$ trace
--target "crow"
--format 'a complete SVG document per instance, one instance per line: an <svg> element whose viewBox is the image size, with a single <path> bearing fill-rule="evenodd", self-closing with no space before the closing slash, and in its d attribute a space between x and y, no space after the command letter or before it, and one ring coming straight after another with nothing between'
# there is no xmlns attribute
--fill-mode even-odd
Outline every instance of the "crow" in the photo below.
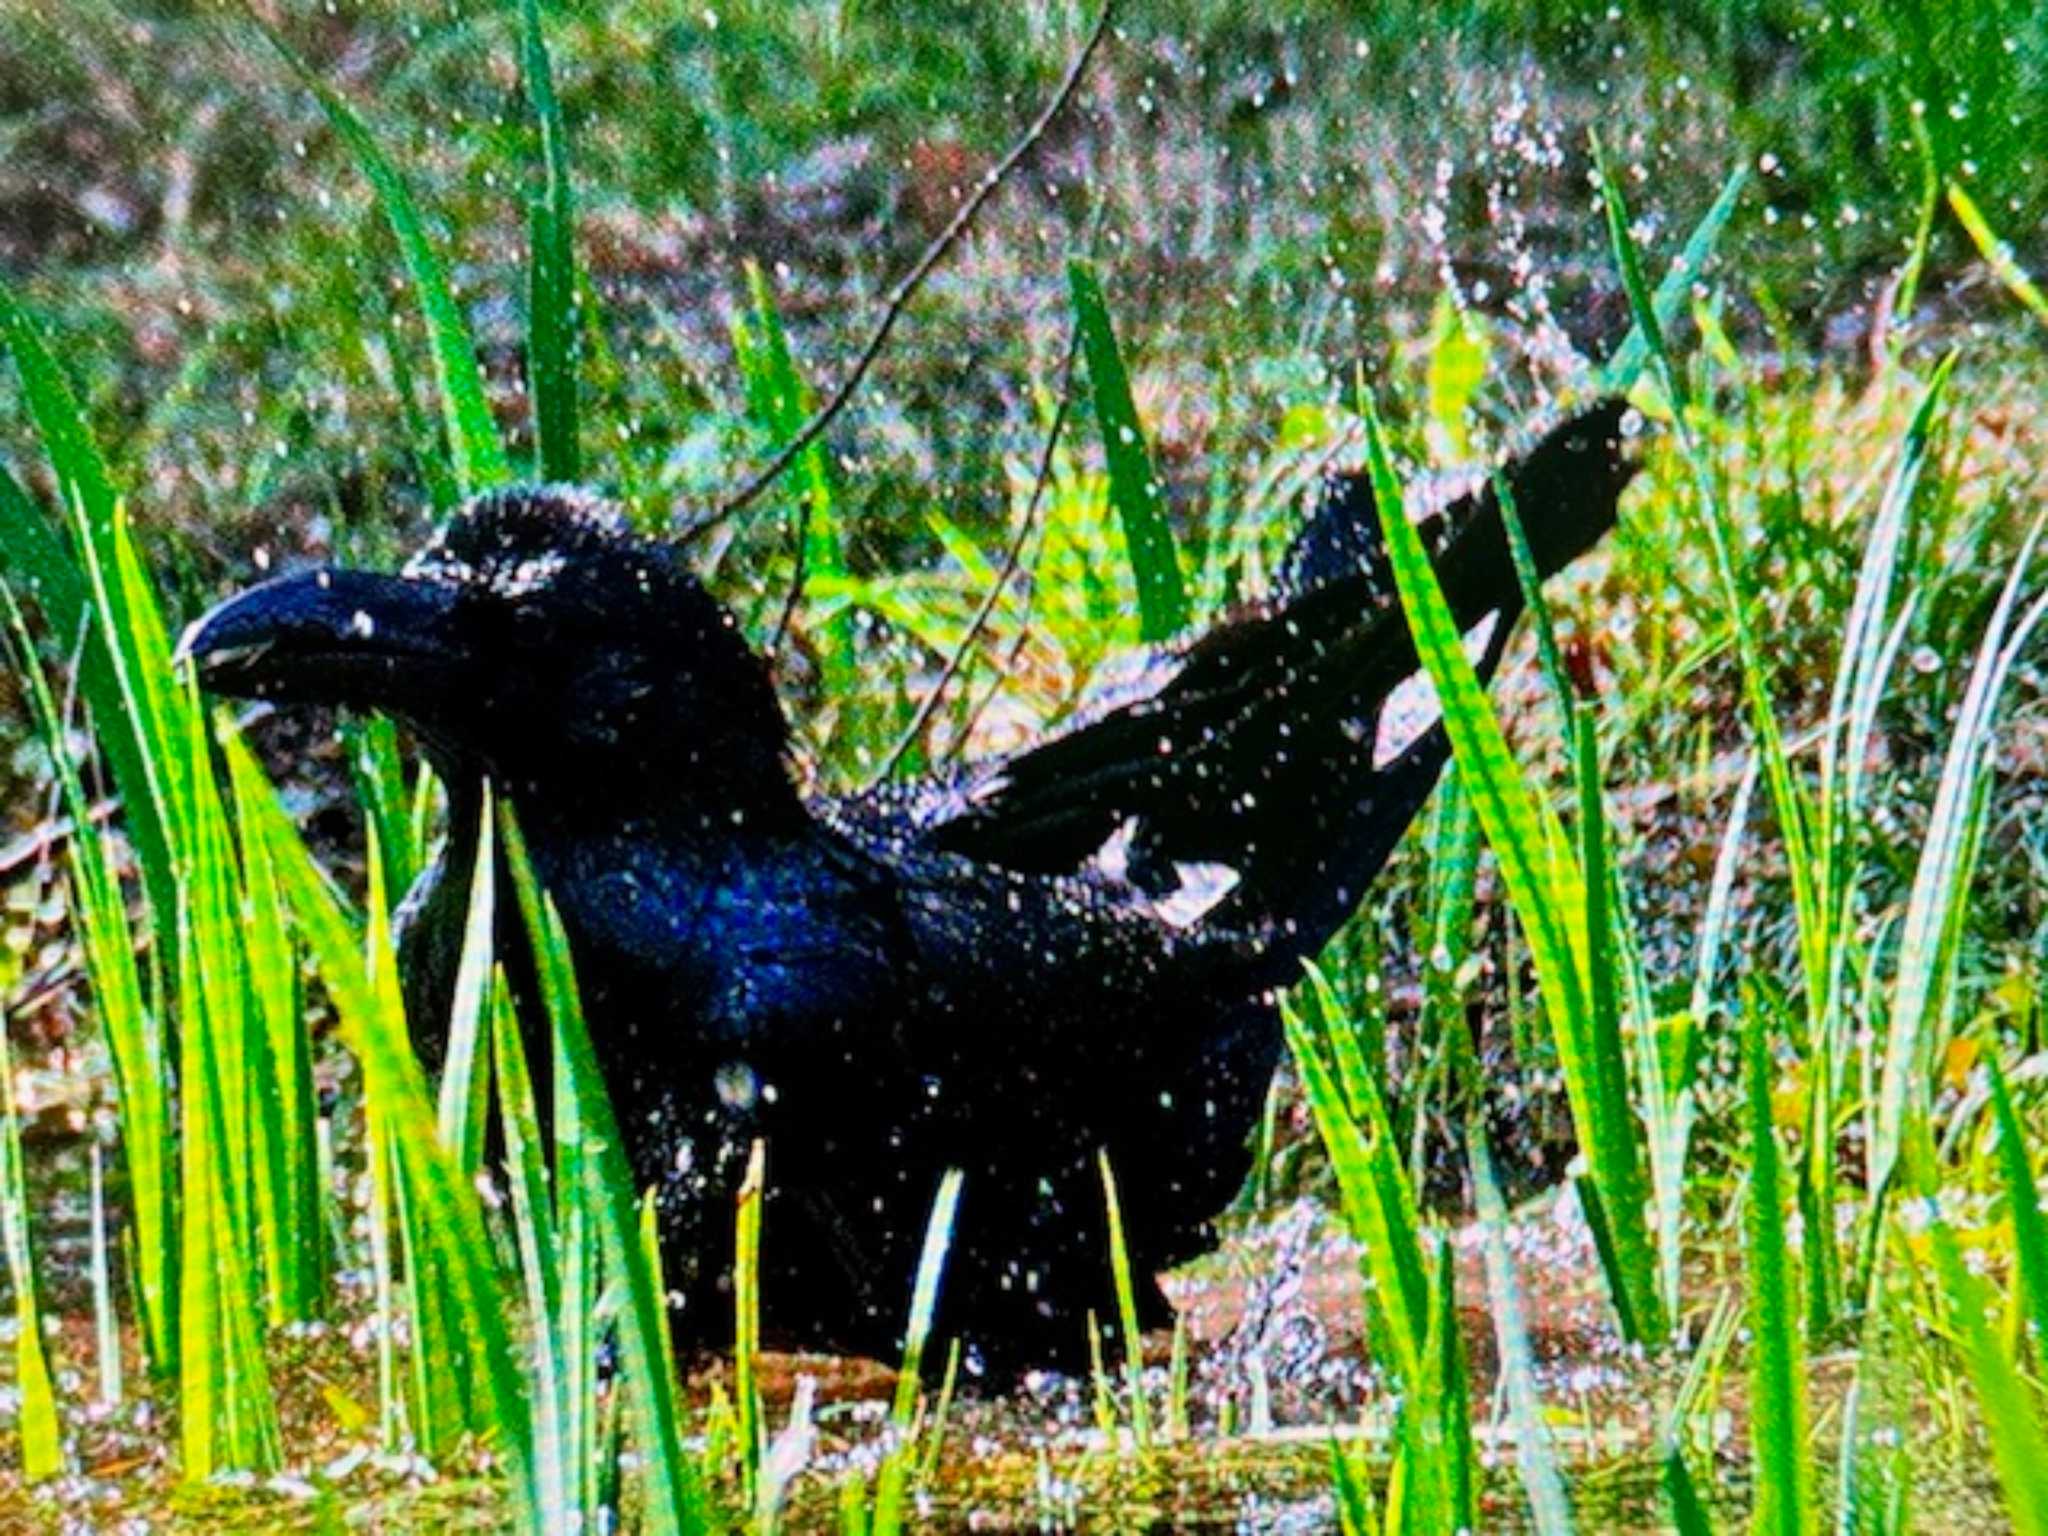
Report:
<svg viewBox="0 0 2048 1536"><path fill-rule="evenodd" d="M1027 750L914 782L851 795L801 794L772 673L672 543L632 532L614 505L561 485L494 490L474 498L396 575L333 567L283 576L232 597L189 627L180 647L216 694L386 712L409 728L450 793L449 837L407 902L401 956L415 1013L445 1009L486 782L515 807L538 878L561 910L596 1050L637 1180L656 1189L665 1261L680 1295L678 1342L713 1349L731 1329L732 1199L756 1137L768 1147L760 1325L784 1347L892 1357L931 1204L946 1169L965 1174L937 1320L988 1382L1086 1365L1086 1318L1115 1316L1099 1156L1114 1168L1143 1325L1172 1320L1154 1276L1207 1250L1251 1163L1250 1139L1282 1050L1277 997L1351 914L1432 789L1450 752L1442 726L1403 717L1395 690L1420 671L1365 476L1334 475L1281 565L1273 592L1152 665L1127 696ZM1559 571L1603 536L1634 469L1619 400L1575 414L1503 467L1541 574ZM1449 604L1490 677L1523 601L1492 485L1482 481L1423 520L1422 532Z"/></svg>

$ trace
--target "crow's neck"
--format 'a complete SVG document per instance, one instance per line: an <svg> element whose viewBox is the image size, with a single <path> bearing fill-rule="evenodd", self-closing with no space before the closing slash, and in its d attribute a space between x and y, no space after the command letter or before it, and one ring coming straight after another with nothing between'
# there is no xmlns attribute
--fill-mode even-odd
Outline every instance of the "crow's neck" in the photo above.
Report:
<svg viewBox="0 0 2048 1536"><path fill-rule="evenodd" d="M468 757L434 764L447 792L449 838L455 848L475 848L485 780L493 781L495 794L510 803L529 843L588 842L620 834L674 844L712 846L799 837L814 825L791 778L789 764L779 751L710 756L679 752L635 758L630 764L597 760L579 768L543 774L495 773L484 763Z"/></svg>

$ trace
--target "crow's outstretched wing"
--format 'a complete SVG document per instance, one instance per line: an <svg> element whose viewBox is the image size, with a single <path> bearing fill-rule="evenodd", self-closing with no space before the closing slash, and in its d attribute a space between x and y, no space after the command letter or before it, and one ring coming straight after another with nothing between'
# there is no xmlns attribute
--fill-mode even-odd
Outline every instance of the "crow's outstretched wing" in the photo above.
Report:
<svg viewBox="0 0 2048 1536"><path fill-rule="evenodd" d="M1287 556L1281 594L1209 632L1187 649L1157 691L984 771L931 806L922 835L929 845L1020 871L1065 875L1098 865L1111 848L1123 876L1142 891L1170 892L1189 868L1222 866L1236 881L1218 915L1238 924L1321 931L1337 905L1348 912L1432 787L1447 751L1438 729L1390 752L1379 740L1382 711L1394 690L1419 669L1412 638L1394 592L1369 482L1361 474L1336 478ZM1624 402L1608 399L1572 417L1504 467L1539 569L1548 576L1591 547L1614 522L1618 498L1634 469L1623 443ZM1421 528L1447 599L1462 629L1495 617L1480 663L1489 675L1522 601L1497 502L1489 483L1450 504Z"/></svg>

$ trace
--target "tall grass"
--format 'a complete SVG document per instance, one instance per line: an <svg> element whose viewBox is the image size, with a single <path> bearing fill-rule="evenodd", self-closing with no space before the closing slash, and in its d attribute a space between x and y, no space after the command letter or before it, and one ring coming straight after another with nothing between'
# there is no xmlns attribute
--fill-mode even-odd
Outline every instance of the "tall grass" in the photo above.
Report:
<svg viewBox="0 0 2048 1536"><path fill-rule="evenodd" d="M1916 846L1882 835L1870 754L1942 575L1937 507L1955 492L1956 366L1894 346L1875 385L1914 404L1854 511L1867 525L1817 728L1802 731L1745 555L1752 533L1721 449L1771 405L1697 304L1707 347L1681 366L1671 336L1744 189L1734 175L1654 290L1619 177L1597 174L1634 330L1598 375L1670 428L1650 478L1665 512L1697 529L1749 747L1680 972L1657 971L1634 912L1654 880L1609 805L1617 713L1578 695L1502 489L1570 779L1552 788L1525 771L1470 667L1403 506L1384 429L1370 407L1362 421L1399 593L1450 731L1458 768L1435 821L1424 1004L1432 1089L1456 1105L1522 1498L1546 1534L1574 1526L1493 1157L1463 995L1482 836L1531 957L1583 1162L1578 1188L1623 1333L1692 1352L1658 1416L1663 1492L1680 1530L1710 1530L1720 1489L1699 1440L1740 1363L1756 1528L1850 1530L1900 1530L1913 1506L1915 1406L1884 1379L1911 1366L1969 1404L2014 1527L2048 1530L2048 1438L2037 1381L2048 1324L2048 1226L2037 1193L2038 1076L1984 1011L1970 964L2000 707L2047 612L2024 540L1976 636ZM390 1448L499 1473L516 1524L539 1532L629 1517L651 1531L786 1528L817 1438L807 1395L776 1434L759 1390L763 1161L742 1199L730 1412L694 1412L677 1377L653 1207L634 1186L596 1067L565 934L500 807L483 817L447 1056L436 1084L414 1058L388 930L392 900L422 862L429 797L405 772L389 725L361 729L351 745L370 856L360 911L317 861L243 741L181 678L112 472L43 327L0 286L0 334L47 461L52 507L0 471L0 577L40 624L12 623L13 654L73 828L64 854L72 917L118 1102L119 1238L93 1197L99 1395L122 1396L111 1251L125 1253L128 1305L154 1394L177 1409L179 1475L266 1471L292 1460L272 1348L288 1329L339 1306L337 1271L361 1255L333 1233L308 1019L324 997L361 1094L334 1156L370 1185L382 1426ZM1388 1463L1336 1447L1328 1479L1345 1530L1422 1531L1476 1526L1483 1466L1447 1226L1417 1200L1428 1106L1388 1092L1385 1000L1349 996L1317 970L1284 1012L1292 1059L1362 1261L1369 1346L1400 1395ZM1068 706L1134 606L1141 639L1167 641L1258 569L1267 528L1226 497L1184 552L1136 400L1132 322L1113 320L1100 275L1080 261L1067 274L1096 441L1046 445L1046 515L1031 590L982 614L992 674L1036 640ZM517 50L533 122L525 359L535 445L530 467L506 447L433 222L359 109L291 59L376 196L426 328L433 403L417 409L423 478L442 502L524 472L564 479L584 472L587 388L621 376L589 278L576 267L570 148L537 0L520 0ZM767 567L807 584L789 606L843 692L867 655L857 604L950 655L1000 568L964 526L933 508L923 524L948 561L944 576L856 571L851 506L821 445L797 462L792 537ZM838 1477L841 1529L882 1534L911 1524L916 1486L938 1477L953 1367L935 1402L923 1388L961 1178L948 1175L933 1207L879 1463ZM0 1041L0 1196L25 1475L45 1479L66 1466L64 1375L49 1358L12 1065ZM731 337L755 432L786 439L809 403L768 279L754 269ZM2039 288L1932 142L1915 241L1894 290L1908 311L1942 202L2022 311L2042 316ZM1438 313L1423 391L1435 441L1462 452L1489 363L1480 323L1448 301ZM1186 1432L1186 1337L1177 1337L1167 1434L1154 1434L1128 1256L1113 1261L1132 1441L1150 1455ZM1750 811L1762 792L1791 916L1790 984L1777 985L1768 938L1733 912L1776 891ZM1813 1470L1822 1354L1858 1353L1832 1489ZM1255 506L1285 501L1339 416L1316 402L1247 493ZM516 909L538 962L540 1014L519 1017L492 945ZM1715 1228L1740 1226L1741 1301L1714 1295ZM91 785L119 793L125 842L93 835ZM1106 1246L1119 1254L1123 1209L1105 1161ZM82 708L98 762L72 750ZM50 680L74 661L75 706ZM1971 1225L1978 1196L2003 1214Z"/></svg>

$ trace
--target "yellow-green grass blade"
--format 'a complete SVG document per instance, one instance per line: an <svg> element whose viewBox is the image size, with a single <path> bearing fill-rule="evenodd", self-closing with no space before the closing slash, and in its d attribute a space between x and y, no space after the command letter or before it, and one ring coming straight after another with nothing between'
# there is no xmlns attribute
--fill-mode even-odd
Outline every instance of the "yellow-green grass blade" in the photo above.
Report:
<svg viewBox="0 0 2048 1536"><path fill-rule="evenodd" d="M1588 914L1604 914L1605 897L1574 857L1553 811L1530 791L1472 665L1418 533L1404 512L1402 488L1393 471L1376 411L1366 402L1365 416L1368 460L1391 567L1420 659L1435 689L1461 777L1526 934L1559 1054L1573 1118L1598 1194L1613 1258L1614 1298L1627 1326L1644 1342L1661 1342L1665 1327L1647 1224L1639 1135L1628 1099L1609 1090L1624 1070L1617 1029L1601 1022L1589 936Z"/></svg>
<svg viewBox="0 0 2048 1536"><path fill-rule="evenodd" d="M437 1251L455 1327L463 1331L477 1378L475 1396L522 1504L532 1484L533 1452L526 1396L509 1328L507 1300L494 1270L491 1242L475 1186L456 1167L439 1140L434 1108L407 1037L383 920L378 857L371 851L372 882L368 937L373 971L341 900L272 796L255 807L299 932L313 956L336 1010L342 1037L362 1065L366 1104L407 1172L425 1229Z"/></svg>
<svg viewBox="0 0 2048 1536"><path fill-rule="evenodd" d="M95 719L100 749L123 797L126 819L158 921L168 927L174 902L170 841L148 773L149 738L127 710L109 646L119 642L119 627L95 621L96 598L82 565L87 551L63 538L10 476L0 471L0 571L37 600L57 651L68 656L83 638L78 686ZM81 408L35 323L4 282L0 282L0 343L12 358L64 502L58 526L84 530L84 539L99 547L110 533L115 499L104 463Z"/></svg>
<svg viewBox="0 0 2048 1536"><path fill-rule="evenodd" d="M1308 988L1282 1005L1282 1019L1307 1101L1337 1177L1341 1203L1350 1233L1360 1245L1368 1298L1367 1319L1376 1357L1385 1361L1407 1398L1419 1398L1423 1392L1429 1320L1428 1281L1420 1247L1419 1224L1396 1139L1375 1080L1366 1064L1355 1061L1349 1072L1330 1061L1358 1051L1355 1038L1342 1022L1339 1005L1326 979L1311 965ZM1358 1099L1347 1090L1346 1077L1359 1086Z"/></svg>
<svg viewBox="0 0 2048 1536"><path fill-rule="evenodd" d="M752 1145L737 1200L733 1290L735 1307L733 1369L735 1406L743 1505L754 1507L759 1486L759 1471L766 1440L765 1415L758 1384L761 1219L765 1193L765 1147L758 1139Z"/></svg>
<svg viewBox="0 0 2048 1536"><path fill-rule="evenodd" d="M567 935L552 902L542 893L509 807L500 806L500 835L533 948L541 993L553 1030L558 1091L573 1102L581 1179L580 1197L593 1211L611 1285L619 1288L618 1333L624 1390L634 1409L643 1475L643 1516L650 1529L665 1536L704 1528L703 1498L683 1446L682 1423L668 1336L665 1301L643 1239L624 1147L582 1012ZM557 1113L557 1143L565 1133Z"/></svg>
<svg viewBox="0 0 2048 1536"><path fill-rule="evenodd" d="M43 1338L22 1156L22 1147L12 1059L5 1028L0 1028L0 1240L4 1245L16 1327L15 1355L18 1427L23 1480L36 1484L60 1474L64 1467L61 1423Z"/></svg>
<svg viewBox="0 0 2048 1536"><path fill-rule="evenodd" d="M1994 274L2020 304L2044 325L2048 325L2048 297L2019 263L2010 245L1997 235L1975 200L1960 183L1950 182L1945 193L1951 209Z"/></svg>
<svg viewBox="0 0 2048 1536"><path fill-rule="evenodd" d="M252 1073L252 1160L258 1210L257 1237L262 1250L271 1324L311 1319L318 1311L324 1294L326 1273L314 1126L317 1115L312 1074L312 1054L289 919L268 849L255 818L241 813L235 821L242 873L243 946L254 1016L250 1039L257 1056ZM274 793L239 734L223 730L219 738L237 808Z"/></svg>
<svg viewBox="0 0 2048 1536"><path fill-rule="evenodd" d="M1125 1371L1133 1435L1138 1451L1147 1453L1151 1447L1150 1415L1144 1389L1142 1335L1137 1320L1133 1277L1125 1238L1122 1211L1114 1174L1106 1149L1098 1157L1108 1228L1109 1250L1125 1359Z"/></svg>
<svg viewBox="0 0 2048 1536"><path fill-rule="evenodd" d="M138 940L108 841L94 835L68 839L71 905L99 1026L113 1071L123 1157L128 1177L136 1308L146 1355L158 1374L174 1369L176 1350L176 1169L170 1117L171 1067L159 1018L146 1004L137 958ZM67 816L79 829L91 826L90 804L71 753L65 747L65 729L46 674L9 585L0 580L0 597L7 606L15 660L26 689L37 731L48 746Z"/></svg>

